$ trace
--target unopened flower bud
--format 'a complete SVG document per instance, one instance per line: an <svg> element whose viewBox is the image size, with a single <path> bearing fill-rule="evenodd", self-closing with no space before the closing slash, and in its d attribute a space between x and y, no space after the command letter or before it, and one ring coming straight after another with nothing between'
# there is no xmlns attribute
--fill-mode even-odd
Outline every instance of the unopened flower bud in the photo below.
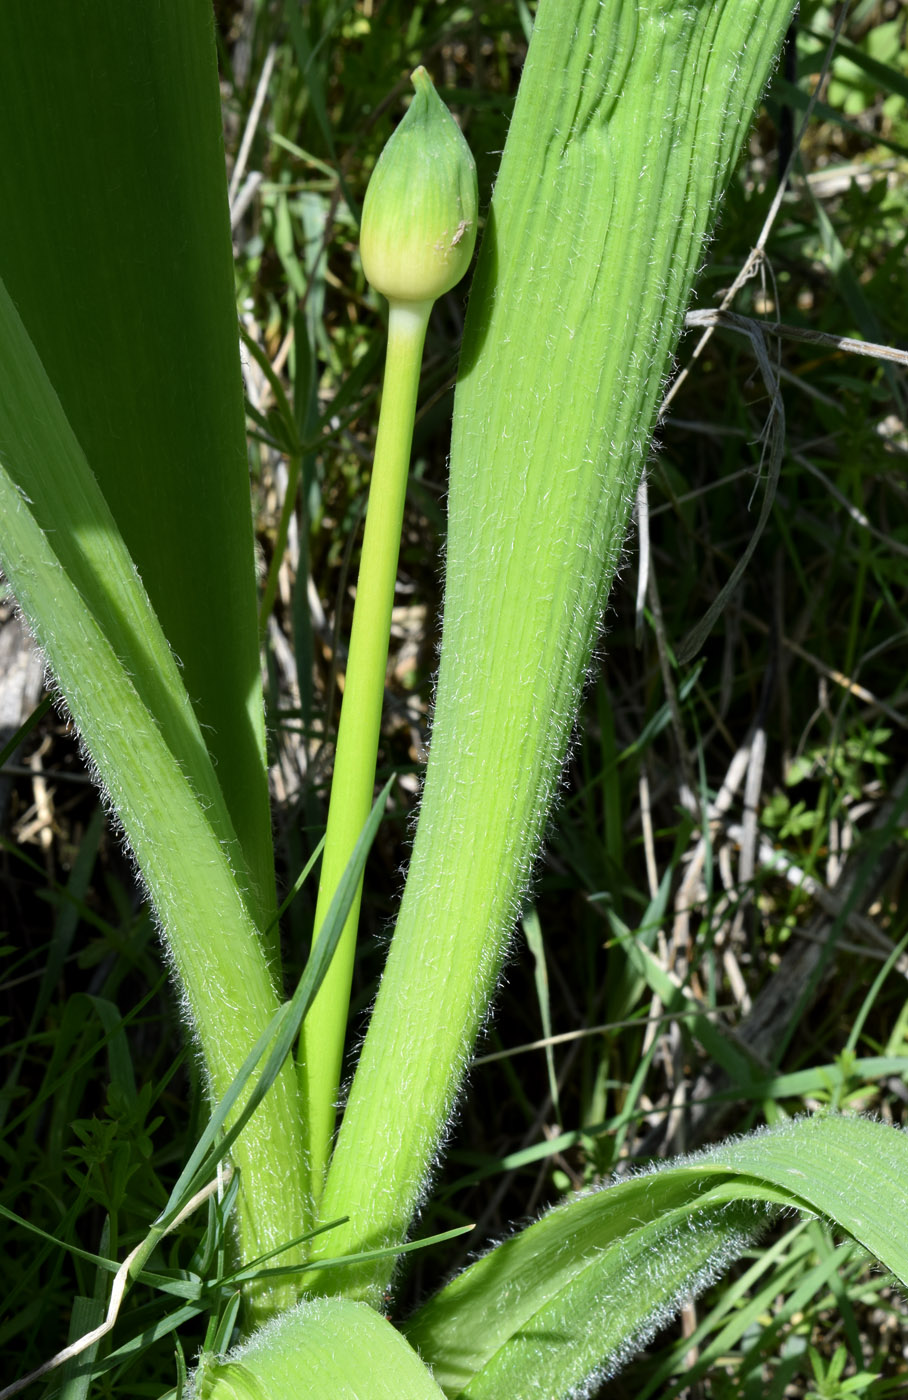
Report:
<svg viewBox="0 0 908 1400"><path fill-rule="evenodd" d="M432 302L457 284L468 268L476 240L478 204L477 176L474 160L464 137L436 91L424 67L418 67L411 76L416 91L408 111L386 145L374 169L365 197L361 230L361 254L364 271L371 285L392 302Z"/></svg>

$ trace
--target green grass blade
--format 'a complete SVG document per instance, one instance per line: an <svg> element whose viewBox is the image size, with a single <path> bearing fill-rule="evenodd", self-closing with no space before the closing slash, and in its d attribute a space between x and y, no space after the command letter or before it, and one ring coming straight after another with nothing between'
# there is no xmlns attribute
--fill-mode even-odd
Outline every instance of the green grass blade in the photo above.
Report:
<svg viewBox="0 0 908 1400"><path fill-rule="evenodd" d="M274 912L274 882L257 635L253 542L219 95L211 5L205 0L144 6L52 0L40 5L14 0L0 9L0 83L5 105L0 131L0 271L119 527L183 671L251 878L250 908L261 929ZM176 753L169 713L155 711Z"/></svg>
<svg viewBox="0 0 908 1400"><path fill-rule="evenodd" d="M45 696L18 729L14 732L9 740L0 750L0 770L4 767L11 759L23 742L52 705L51 697Z"/></svg>
<svg viewBox="0 0 908 1400"><path fill-rule="evenodd" d="M323 936L313 948L292 998L279 1008L215 1110L172 1191L167 1205L156 1223L163 1228L181 1211L189 1198L209 1180L216 1167L277 1078L331 963L351 906L358 890L366 860L382 817L386 801L394 781L392 776L381 791L363 828L331 902L323 928ZM233 1111L267 1049L268 1057L242 1108L234 1116Z"/></svg>
<svg viewBox="0 0 908 1400"><path fill-rule="evenodd" d="M83 1356L68 1363L61 1374L60 1400L85 1400L89 1392L91 1378L86 1368L94 1363L100 1346L96 1342ZM103 1321L104 1311L102 1300L77 1296L73 1300L70 1323L69 1342L76 1341L84 1334L96 1328Z"/></svg>
<svg viewBox="0 0 908 1400"><path fill-rule="evenodd" d="M546 959L545 943L537 910L532 904L523 913L521 923L526 940L534 961L534 979L543 1035L546 1040L550 1040L552 1032L549 992L549 983ZM561 1122L558 1087L552 1046L548 1043L545 1048L546 1065L550 1094L557 1122Z"/></svg>
<svg viewBox="0 0 908 1400"><path fill-rule="evenodd" d="M397 930L330 1170L322 1209L330 1216L351 1215L344 1246L375 1247L404 1237L496 981L501 957L554 795L602 606L613 575L659 399L712 216L791 16L790 0L721 0L691 9L663 0L644 7L629 0L541 0L470 299L454 416L444 629L433 736L417 835ZM389 1275L362 1271L359 1287L379 1292Z"/></svg>
<svg viewBox="0 0 908 1400"><path fill-rule="evenodd" d="M830 1115L788 1123L782 1128L723 1145L697 1158L571 1201L484 1256L426 1304L404 1328L448 1396L474 1400L566 1395L596 1372L603 1377L614 1373L649 1334L669 1320L682 1298L702 1286L736 1255L773 1204L822 1214L875 1255L904 1283L908 1280L908 1134L877 1122Z"/></svg>
<svg viewBox="0 0 908 1400"><path fill-rule="evenodd" d="M877 84L882 91L892 94L896 94L908 100L908 75L892 64L879 61L857 46L839 37L836 42L836 53L842 58L847 59L862 71ZM806 32L825 45L829 42L829 36L811 28Z"/></svg>

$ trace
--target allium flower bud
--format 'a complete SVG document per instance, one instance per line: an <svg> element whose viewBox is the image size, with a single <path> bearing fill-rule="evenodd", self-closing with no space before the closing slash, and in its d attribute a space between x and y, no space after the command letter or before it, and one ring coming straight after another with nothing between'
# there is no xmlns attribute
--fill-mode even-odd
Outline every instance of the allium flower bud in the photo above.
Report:
<svg viewBox="0 0 908 1400"><path fill-rule="evenodd" d="M478 203L477 175L473 157L463 136L422 66L412 73L415 95L407 112L383 150L372 175L365 198L361 230L361 254L364 271L371 285L392 302L432 302L455 286L467 270L476 240Z"/></svg>

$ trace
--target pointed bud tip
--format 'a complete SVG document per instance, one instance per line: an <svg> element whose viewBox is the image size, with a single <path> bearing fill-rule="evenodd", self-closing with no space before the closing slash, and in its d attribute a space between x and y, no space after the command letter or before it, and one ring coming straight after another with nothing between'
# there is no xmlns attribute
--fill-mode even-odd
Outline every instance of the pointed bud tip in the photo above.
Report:
<svg viewBox="0 0 908 1400"><path fill-rule="evenodd" d="M475 163L464 137L436 91L427 70L420 65L411 75L415 95L407 112L383 150L370 181L364 205L361 232L361 253L364 270L371 285L391 301L418 302L433 301L455 286L469 266L475 244L478 212L478 193Z"/></svg>

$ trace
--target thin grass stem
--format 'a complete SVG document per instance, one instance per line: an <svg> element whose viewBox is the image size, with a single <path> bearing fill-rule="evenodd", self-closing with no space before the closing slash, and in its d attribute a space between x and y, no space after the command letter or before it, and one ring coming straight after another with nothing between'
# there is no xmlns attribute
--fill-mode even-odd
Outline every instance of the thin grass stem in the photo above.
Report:
<svg viewBox="0 0 908 1400"><path fill-rule="evenodd" d="M290 523L295 507L302 466L302 456L295 455L288 460L286 487L274 547L259 612L259 642L263 643L267 633L268 622L276 600L280 571L287 545Z"/></svg>

